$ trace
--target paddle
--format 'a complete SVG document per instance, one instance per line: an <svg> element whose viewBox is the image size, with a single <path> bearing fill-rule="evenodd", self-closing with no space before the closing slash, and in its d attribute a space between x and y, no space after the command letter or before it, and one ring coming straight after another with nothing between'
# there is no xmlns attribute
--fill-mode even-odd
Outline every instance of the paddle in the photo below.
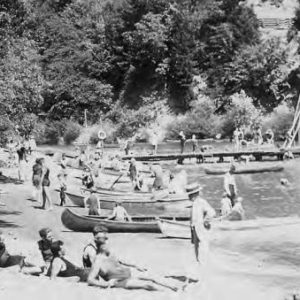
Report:
<svg viewBox="0 0 300 300"><path fill-rule="evenodd" d="M123 175L124 174L120 174L117 178L112 184L109 188L109 190L112 190L113 187L119 180Z"/></svg>

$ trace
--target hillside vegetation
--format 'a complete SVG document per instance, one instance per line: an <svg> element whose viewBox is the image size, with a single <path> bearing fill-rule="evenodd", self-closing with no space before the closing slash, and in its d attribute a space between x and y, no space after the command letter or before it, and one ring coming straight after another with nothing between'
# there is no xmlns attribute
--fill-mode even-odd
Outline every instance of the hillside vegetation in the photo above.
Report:
<svg viewBox="0 0 300 300"><path fill-rule="evenodd" d="M180 128L184 128L188 135L194 133L199 137L207 137L219 133L230 135L234 126L243 125L250 128L255 123L263 123L263 116L270 120L284 106L290 117L299 94L298 33L300 26L300 9L296 10L294 25L284 38L273 37L268 39L262 37L255 9L248 3L235 0L189 0L181 1L159 0L133 0L115 1L93 0L2 0L0 6L0 98L1 114L0 129L3 141L13 135L34 133L41 142L56 142L62 135L76 137L80 132L79 126L83 124L85 109L89 125L100 123L110 129L110 139L132 136L144 127L165 129L164 137L173 137ZM287 1L274 0L272 5L281 5ZM239 115L253 113L246 117L232 117L234 113Z"/></svg>

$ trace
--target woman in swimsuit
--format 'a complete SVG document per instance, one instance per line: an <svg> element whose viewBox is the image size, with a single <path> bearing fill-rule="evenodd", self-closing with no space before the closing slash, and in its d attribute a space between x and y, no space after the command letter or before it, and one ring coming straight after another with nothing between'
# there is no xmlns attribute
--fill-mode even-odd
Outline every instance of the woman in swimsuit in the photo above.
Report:
<svg viewBox="0 0 300 300"><path fill-rule="evenodd" d="M63 246L63 242L59 240L60 241L56 241L51 244L51 249L53 256L48 273L47 275L50 276L50 279L55 279L58 277L65 277L75 279L79 281L86 281L88 276L89 270L90 269L86 269L80 268L76 266L72 263L66 259L64 258L65 254L65 250Z"/></svg>

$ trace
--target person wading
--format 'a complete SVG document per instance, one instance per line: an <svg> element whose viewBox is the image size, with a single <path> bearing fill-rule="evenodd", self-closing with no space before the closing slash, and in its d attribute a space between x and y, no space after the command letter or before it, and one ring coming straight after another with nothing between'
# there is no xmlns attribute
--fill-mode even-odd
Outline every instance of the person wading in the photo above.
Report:
<svg viewBox="0 0 300 300"><path fill-rule="evenodd" d="M228 172L224 175L224 186L225 192L226 192L228 197L230 198L232 206L233 207L235 203L235 199L237 195L237 188L234 176L233 175L236 169L234 165L231 165Z"/></svg>

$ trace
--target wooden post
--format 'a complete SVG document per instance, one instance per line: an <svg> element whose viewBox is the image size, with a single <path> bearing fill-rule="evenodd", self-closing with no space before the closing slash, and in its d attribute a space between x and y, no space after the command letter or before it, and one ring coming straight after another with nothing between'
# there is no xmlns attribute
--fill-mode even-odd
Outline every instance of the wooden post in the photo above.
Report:
<svg viewBox="0 0 300 300"><path fill-rule="evenodd" d="M87 109L85 109L84 112L84 122L86 129L88 125L87 124Z"/></svg>

